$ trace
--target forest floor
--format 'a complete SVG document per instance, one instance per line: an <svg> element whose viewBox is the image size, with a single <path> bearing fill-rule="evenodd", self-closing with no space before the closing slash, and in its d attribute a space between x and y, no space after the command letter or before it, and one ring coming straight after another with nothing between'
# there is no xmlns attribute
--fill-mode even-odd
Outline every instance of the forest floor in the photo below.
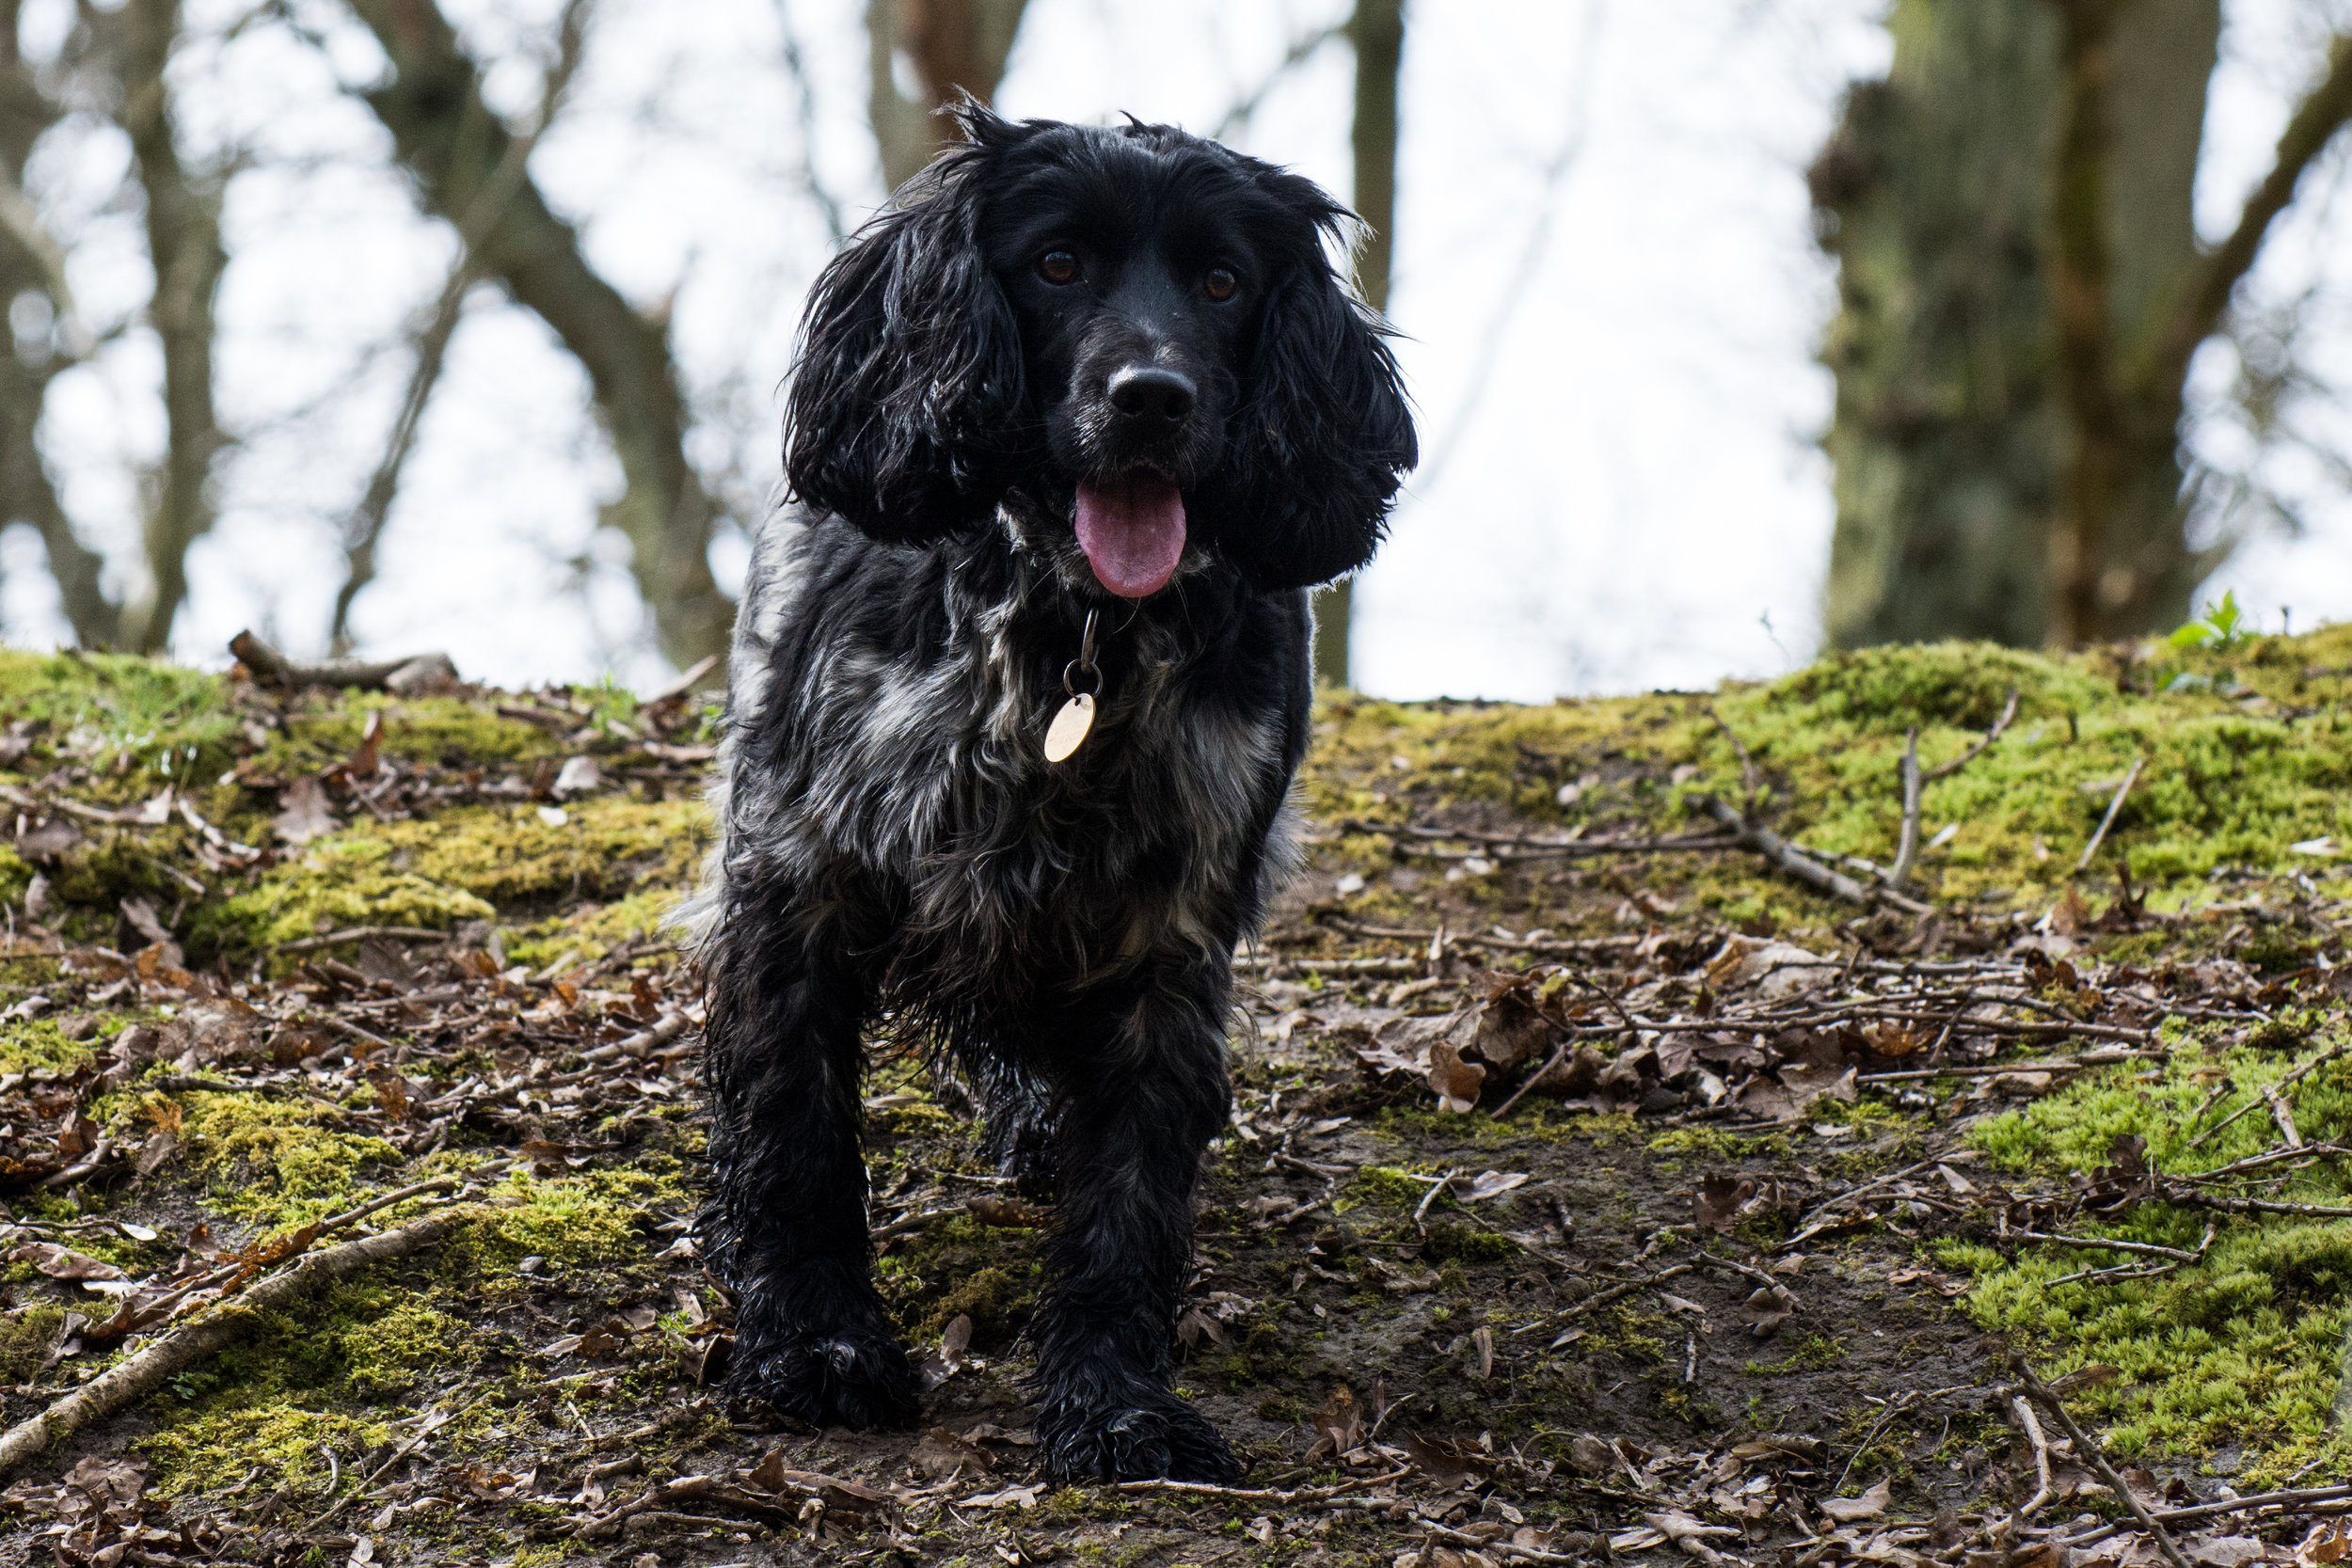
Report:
<svg viewBox="0 0 2352 1568"><path fill-rule="evenodd" d="M0 655L0 1427L1 1537L0 1563L751 1564L774 1562L1471 1564L1597 1560L2035 1568L2331 1561L2344 1553L2344 1348L2352 1292L2352 1040L2344 1007L2352 841L2351 627L2225 650L2121 649L2063 660L1963 645L1842 656L1771 684L1536 706L1327 700L1304 786L1311 864L1239 968L1234 1117L1204 1185L1178 1383L1244 1452L1244 1487L1041 1486L1021 1385L1047 1212L1018 1202L982 1159L967 1100L907 1042L877 1040L867 1104L881 1287L926 1367L922 1431L811 1433L716 1395L732 1309L696 1257L698 992L660 920L707 847L708 701L596 689L294 692L125 658Z"/></svg>

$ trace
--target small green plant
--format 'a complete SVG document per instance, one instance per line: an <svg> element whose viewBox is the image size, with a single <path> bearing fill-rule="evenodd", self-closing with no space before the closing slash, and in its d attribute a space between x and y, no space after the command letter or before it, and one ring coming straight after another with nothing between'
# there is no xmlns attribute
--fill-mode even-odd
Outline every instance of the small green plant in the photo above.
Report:
<svg viewBox="0 0 2352 1568"><path fill-rule="evenodd" d="M2219 653L2231 653L2250 644L2257 635L2254 625L2235 602L2233 591L2227 591L2217 603L2208 601L2202 617L2182 626L2168 639L2170 646L2183 649L2200 647Z"/></svg>

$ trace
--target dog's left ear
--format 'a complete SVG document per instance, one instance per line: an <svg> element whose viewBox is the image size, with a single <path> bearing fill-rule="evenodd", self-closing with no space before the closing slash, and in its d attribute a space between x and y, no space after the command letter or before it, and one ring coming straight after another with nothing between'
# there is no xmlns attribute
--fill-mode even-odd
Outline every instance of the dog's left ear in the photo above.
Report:
<svg viewBox="0 0 2352 1568"><path fill-rule="evenodd" d="M1323 251L1321 234L1344 214L1302 181L1315 206L1311 235L1265 305L1249 387L1232 423L1233 455L1216 509L1221 549L1255 586L1267 590L1299 588L1327 581L1367 563L1379 545L1402 475L1419 461L1414 423L1383 328L1341 281Z"/></svg>
<svg viewBox="0 0 2352 1568"><path fill-rule="evenodd" d="M945 152L826 267L812 292L787 402L785 470L793 495L887 542L923 542L987 520L1001 498L1024 391L1022 360L1012 309L986 263L978 237L982 190L1005 150L1024 138L1026 131L968 102L957 115L967 140Z"/></svg>

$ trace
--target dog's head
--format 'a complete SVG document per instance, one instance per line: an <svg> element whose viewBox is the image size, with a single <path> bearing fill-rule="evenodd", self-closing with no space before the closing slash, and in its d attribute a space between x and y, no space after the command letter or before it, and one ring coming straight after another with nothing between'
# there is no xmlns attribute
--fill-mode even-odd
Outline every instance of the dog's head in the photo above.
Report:
<svg viewBox="0 0 2352 1568"><path fill-rule="evenodd" d="M1046 522L1110 593L1139 599L1167 585L1185 558L1214 548L1262 589L1320 583L1365 563L1378 544L1401 474L1417 460L1413 424L1381 328L1335 274L1326 250L1349 215L1310 181L1166 126L1089 128L1047 121L1010 122L969 104L959 113L965 135L827 266L813 293L787 400L786 471L795 495L885 541L924 541L985 525L1004 501Z"/></svg>

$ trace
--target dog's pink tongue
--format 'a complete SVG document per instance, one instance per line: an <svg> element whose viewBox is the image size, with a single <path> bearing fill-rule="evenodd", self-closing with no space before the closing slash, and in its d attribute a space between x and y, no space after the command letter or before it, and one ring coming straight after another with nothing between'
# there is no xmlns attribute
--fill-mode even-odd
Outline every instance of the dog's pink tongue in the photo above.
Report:
<svg viewBox="0 0 2352 1568"><path fill-rule="evenodd" d="M1099 581L1113 594L1131 598L1146 597L1163 588L1177 568L1185 542L1185 509L1177 486L1164 477L1139 472L1101 486L1083 485L1077 490L1075 515L1076 535Z"/></svg>

